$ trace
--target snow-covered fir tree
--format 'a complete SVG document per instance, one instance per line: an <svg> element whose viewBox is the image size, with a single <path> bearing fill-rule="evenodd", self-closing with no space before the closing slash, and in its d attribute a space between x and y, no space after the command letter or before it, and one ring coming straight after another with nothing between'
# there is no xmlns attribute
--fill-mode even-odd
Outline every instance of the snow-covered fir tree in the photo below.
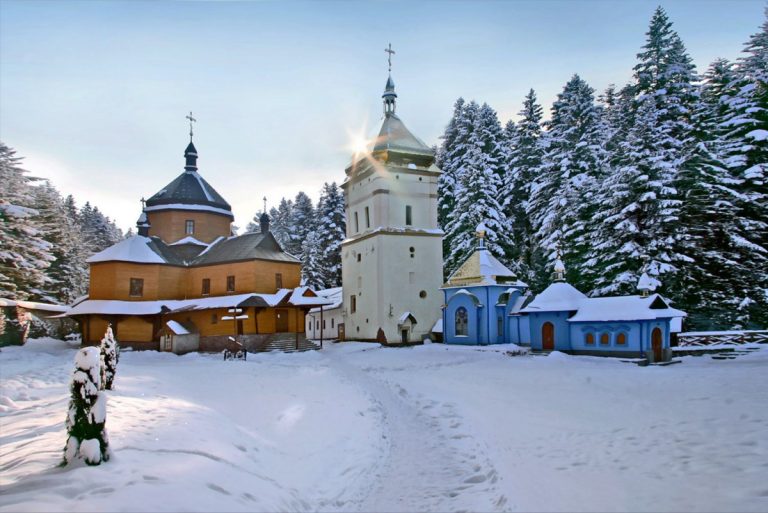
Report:
<svg viewBox="0 0 768 513"><path fill-rule="evenodd" d="M112 390L114 381L116 374L119 357L119 345L114 335L111 325L109 325L101 341L100 348L102 369L101 378L101 383L104 390Z"/></svg>
<svg viewBox="0 0 768 513"><path fill-rule="evenodd" d="M296 196L294 200L288 224L288 236L283 246L284 250L293 255L298 256L302 255L302 246L309 233L315 230L316 213L311 200L308 195L301 191Z"/></svg>
<svg viewBox="0 0 768 513"><path fill-rule="evenodd" d="M78 351L75 358L75 367L72 377L70 387L71 397L66 422L68 436L64 451L64 465L68 464L80 459L84 460L87 465L96 465L109 460L110 454L106 429L107 397L105 392L101 390L101 357L99 347L86 347Z"/></svg>
<svg viewBox="0 0 768 513"><path fill-rule="evenodd" d="M449 165L456 169L455 206L449 217L445 239L449 253L445 255L444 273L450 275L469 255L476 247L475 229L480 223L484 223L486 230L486 243L489 250L502 259L507 259L499 239L510 230L499 201L499 194L502 184L500 169L504 163L500 160L501 148L505 143L504 138L496 135L502 132L495 112L487 106L481 107L474 102L470 102L464 109L460 119L458 144L466 146L463 153L458 152ZM469 134L466 143L461 139L466 130ZM498 130L491 127L498 124Z"/></svg>
<svg viewBox="0 0 768 513"><path fill-rule="evenodd" d="M528 210L531 184L536 173L541 167L543 158L542 135L542 127L543 109L537 101L536 93L532 88L524 99L522 108L518 114L520 118L516 125L511 120L506 127L506 136L510 150L510 160L502 195L504 212L512 225L512 245L510 259L518 262L522 278L530 285L533 290L540 291L549 283L550 270L542 263L541 252L534 238Z"/></svg>
<svg viewBox="0 0 768 513"><path fill-rule="evenodd" d="M13 150L0 141L0 297L15 299L41 298L46 296L45 290L50 281L45 272L54 258L51 252L51 244L45 240L44 234L37 223L40 212L34 208L35 200L34 189L31 184L32 180L21 166L21 159Z"/></svg>
<svg viewBox="0 0 768 513"><path fill-rule="evenodd" d="M346 229L344 199L343 195L335 182L324 184L319 199L317 211L317 233L319 257L318 261L322 284L325 288L341 286L341 244L345 237Z"/></svg>
<svg viewBox="0 0 768 513"><path fill-rule="evenodd" d="M301 261L301 280L302 284L316 290L325 288L325 283L323 279L323 271L321 267L321 257L319 237L317 231L311 231L306 236L302 244Z"/></svg>
<svg viewBox="0 0 768 513"><path fill-rule="evenodd" d="M605 156L603 150L603 137L600 108L595 104L593 90L579 75L574 75L559 94L553 106L551 119L545 139L545 151L541 167L535 173L527 206L535 239L545 253L547 260L554 261L556 252L559 247L571 282L583 287L583 257L590 242L588 238L588 224L594 215L595 203L594 194L604 175Z"/></svg>
<svg viewBox="0 0 768 513"><path fill-rule="evenodd" d="M124 238L122 232L108 217L104 216L98 208L91 205L89 201L80 210L79 214L80 224L85 244L91 254L98 252L111 246L118 242Z"/></svg>
<svg viewBox="0 0 768 513"><path fill-rule="evenodd" d="M465 123L464 116L465 101L462 97L455 102L453 115L441 137L442 143L436 152L436 165L443 171L438 179L438 224L445 232L447 228L451 213L455 205L456 171L454 163L459 155L465 151L466 147L461 141L465 141L470 131ZM443 255L447 248L444 244Z"/></svg>

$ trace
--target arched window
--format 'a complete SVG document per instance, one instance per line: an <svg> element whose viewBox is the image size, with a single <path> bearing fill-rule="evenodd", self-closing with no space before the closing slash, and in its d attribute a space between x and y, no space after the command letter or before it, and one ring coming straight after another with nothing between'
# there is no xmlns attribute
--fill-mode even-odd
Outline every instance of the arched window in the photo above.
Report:
<svg viewBox="0 0 768 513"><path fill-rule="evenodd" d="M610 345L610 334L606 332L605 332L600 335L600 344L603 345Z"/></svg>
<svg viewBox="0 0 768 513"><path fill-rule="evenodd" d="M456 310L455 317L455 332L456 336L468 336L468 314L466 308L460 307Z"/></svg>
<svg viewBox="0 0 768 513"><path fill-rule="evenodd" d="M590 332L585 334L585 344L588 345L594 345L595 343L595 337L594 333Z"/></svg>
<svg viewBox="0 0 768 513"><path fill-rule="evenodd" d="M627 342L627 337L626 333L622 332L617 335L616 340L616 345L624 346Z"/></svg>

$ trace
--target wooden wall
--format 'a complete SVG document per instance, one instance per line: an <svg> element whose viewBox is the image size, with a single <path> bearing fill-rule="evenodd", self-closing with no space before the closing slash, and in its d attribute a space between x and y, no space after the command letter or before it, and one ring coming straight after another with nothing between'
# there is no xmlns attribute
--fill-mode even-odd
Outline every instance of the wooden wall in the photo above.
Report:
<svg viewBox="0 0 768 513"><path fill-rule="evenodd" d="M193 323L199 331L200 336L235 335L235 321L230 320L224 321L222 317L232 315L225 309L212 309L208 310L172 314L164 317L164 321L171 320L182 322L188 321ZM255 317L253 308L246 308L244 314L248 315L248 319L243 320L243 334L253 334L257 333L255 320L258 320L258 334L270 334L276 332L276 321L277 309L261 309ZM280 309L288 315L288 332L304 332L305 317L303 310L296 308ZM212 317L215 313L218 323L212 323Z"/></svg>
<svg viewBox="0 0 768 513"><path fill-rule="evenodd" d="M89 299L101 299L146 301L150 300L183 298L185 268L156 264L140 264L124 262L101 262L90 264L90 280ZM130 297L130 278L139 278L144 280L142 297Z"/></svg>
<svg viewBox="0 0 768 513"><path fill-rule="evenodd" d="M211 280L211 296L226 295L227 276L235 275L235 294L256 293L276 293L276 273L282 274L283 288L294 288L300 285L300 264L294 263L254 260L252 261L187 268L158 264L140 264L124 262L103 262L91 264L89 299L106 299L132 301L147 301L161 299L182 299L202 297L202 281L205 277ZM141 297L130 297L130 278L139 278L144 280L143 293Z"/></svg>
<svg viewBox="0 0 768 513"><path fill-rule="evenodd" d="M224 215L211 212L171 210L167 211L147 212L148 220L150 224L149 236L157 236L169 244L177 241L188 236L185 231L186 220L195 220L195 233L190 235L203 242L209 243L221 236L228 237L231 233L232 218Z"/></svg>
<svg viewBox="0 0 768 513"><path fill-rule="evenodd" d="M275 274L282 273L282 288L294 288L300 286L300 264L294 263L255 260L251 261L189 268L188 273L186 298L202 297L202 279L209 278L211 285L210 296L226 295L227 276L235 275L235 294L254 293L273 293L277 291Z"/></svg>

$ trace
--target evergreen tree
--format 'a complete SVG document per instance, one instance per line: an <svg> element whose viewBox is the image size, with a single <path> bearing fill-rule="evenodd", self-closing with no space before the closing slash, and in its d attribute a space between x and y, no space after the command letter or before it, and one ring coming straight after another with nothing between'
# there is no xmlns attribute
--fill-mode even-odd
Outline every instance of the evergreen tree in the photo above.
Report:
<svg viewBox="0 0 768 513"><path fill-rule="evenodd" d="M319 266L322 280L324 287L336 287L341 286L341 244L345 238L346 230L344 199L343 195L334 181L333 184L324 183L318 204L317 215L318 213L317 230L319 248Z"/></svg>
<svg viewBox="0 0 768 513"><path fill-rule="evenodd" d="M110 454L107 433L105 428L107 399L105 392L101 391L100 350L95 347L87 347L78 351L75 360L75 369L73 373L70 388L71 396L66 423L68 437L64 452L64 466L78 459L83 459L87 465L97 465L104 461L108 461Z"/></svg>
<svg viewBox="0 0 768 513"><path fill-rule="evenodd" d="M290 254L298 256L302 255L302 246L309 233L315 230L315 226L316 214L311 199L303 192L299 192L296 196L291 209L291 213L288 225L288 235L284 245L283 249Z"/></svg>
<svg viewBox="0 0 768 513"><path fill-rule="evenodd" d="M460 128L459 145L463 144L461 138L466 125L472 124L465 147L465 152L457 156L450 164L456 168L456 203L448 224L445 239L448 243L449 253L445 256L444 272L449 276L476 248L475 230L480 223L484 223L486 230L486 243L489 250L498 257L505 259L504 249L500 242L502 237L510 230L499 203L499 194L502 184L500 175L498 171L502 164L499 160L497 148L505 143L495 137L496 130L489 127L494 124L495 113L488 106L480 107L473 101L465 107Z"/></svg>
<svg viewBox="0 0 768 513"><path fill-rule="evenodd" d="M84 243L79 225L69 215L69 207L66 201L62 199L59 193L47 180L35 188L35 207L39 214L36 219L38 228L42 231L44 240L50 244L53 260L45 272L48 279L44 294L38 296L40 300L69 304L87 292L88 272Z"/></svg>
<svg viewBox="0 0 768 513"><path fill-rule="evenodd" d="M528 209L536 240L545 253L547 260L553 261L558 247L561 251L571 282L579 286L584 286L583 258L591 242L588 236L588 226L594 214L595 206L594 194L604 174L605 156L603 150L602 113L594 101L593 89L577 75L573 75L553 105L552 117L546 139L546 148L541 167L533 181Z"/></svg>
<svg viewBox="0 0 768 513"><path fill-rule="evenodd" d="M533 290L540 291L548 284L549 269L544 270L538 257L539 249L533 238L533 231L528 213L531 185L537 171L541 168L543 155L542 136L542 125L543 109L537 102L535 91L531 89L524 99L522 109L518 114L521 120L515 125L510 121L506 128L506 135L510 150L510 163L502 194L504 214L511 220L513 248L509 259L518 261L518 265L522 278L526 280Z"/></svg>
<svg viewBox="0 0 768 513"><path fill-rule="evenodd" d="M15 299L40 298L46 295L44 291L50 281L44 273L53 259L50 243L43 238L43 234L36 223L39 213L34 207L35 199L34 189L31 184L32 180L20 166L22 159L10 148L0 141L0 297Z"/></svg>
<svg viewBox="0 0 768 513"><path fill-rule="evenodd" d="M119 360L119 344L115 338L110 324L107 328L105 335L101 341L100 347L101 359L101 380L102 388L106 390L112 390L118 362Z"/></svg>
<svg viewBox="0 0 768 513"><path fill-rule="evenodd" d="M438 180L438 222L441 228L445 230L454 207L455 201L456 170L453 164L458 152L458 141L464 110L465 102L464 98L458 98L454 105L454 113L444 133L441 137L442 143L436 154L436 165L443 171Z"/></svg>
<svg viewBox="0 0 768 513"><path fill-rule="evenodd" d="M323 279L323 272L320 261L321 257L319 245L320 242L317 231L310 231L302 243L301 262L302 266L301 271L302 284L316 290L327 288Z"/></svg>

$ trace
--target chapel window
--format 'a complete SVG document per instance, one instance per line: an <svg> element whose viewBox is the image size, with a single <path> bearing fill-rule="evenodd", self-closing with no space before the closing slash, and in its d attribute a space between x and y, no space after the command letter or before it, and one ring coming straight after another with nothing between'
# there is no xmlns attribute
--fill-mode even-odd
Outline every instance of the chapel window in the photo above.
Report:
<svg viewBox="0 0 768 513"><path fill-rule="evenodd" d="M227 276L227 286L226 291L229 292L234 292L235 290L235 276L233 275L229 275L231 276Z"/></svg>
<svg viewBox="0 0 768 513"><path fill-rule="evenodd" d="M202 280L202 295L209 295L210 293L210 280L209 278L205 278L203 279Z"/></svg>
<svg viewBox="0 0 768 513"><path fill-rule="evenodd" d="M456 336L468 336L468 316L466 308L460 307L456 310L455 317L455 332Z"/></svg>
<svg viewBox="0 0 768 513"><path fill-rule="evenodd" d="M194 220L186 220L185 223L185 234L189 235L193 235L194 234L194 230L195 224Z"/></svg>
<svg viewBox="0 0 768 513"><path fill-rule="evenodd" d="M617 335L616 340L616 345L626 345L627 341L627 336L626 334L622 332Z"/></svg>
<svg viewBox="0 0 768 513"><path fill-rule="evenodd" d="M588 345L594 345L595 343L595 334L590 332L585 335L585 344Z"/></svg>
<svg viewBox="0 0 768 513"><path fill-rule="evenodd" d="M605 332L600 335L600 344L603 345L609 345L610 343L610 334L606 332Z"/></svg>
<svg viewBox="0 0 768 513"><path fill-rule="evenodd" d="M356 297L355 295L351 295L350 298L350 313L354 314L356 311Z"/></svg>
<svg viewBox="0 0 768 513"><path fill-rule="evenodd" d="M140 278L130 278L130 282L129 295L132 297L143 297L143 288L144 280Z"/></svg>
<svg viewBox="0 0 768 513"><path fill-rule="evenodd" d="M283 278L281 273L276 273L275 276L276 288L279 290L283 288Z"/></svg>
<svg viewBox="0 0 768 513"><path fill-rule="evenodd" d="M406 226L411 226L412 224L412 208L410 205L406 205L405 210L405 222Z"/></svg>

